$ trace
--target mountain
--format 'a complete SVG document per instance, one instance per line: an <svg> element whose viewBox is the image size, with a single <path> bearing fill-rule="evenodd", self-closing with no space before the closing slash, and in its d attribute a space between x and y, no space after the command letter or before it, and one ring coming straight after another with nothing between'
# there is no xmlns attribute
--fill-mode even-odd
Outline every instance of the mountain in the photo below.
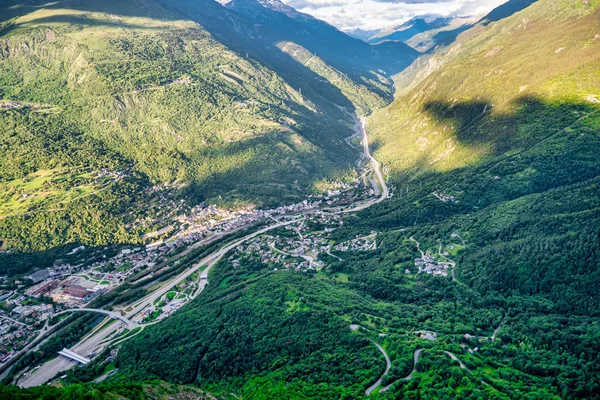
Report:
<svg viewBox="0 0 600 400"><path fill-rule="evenodd" d="M355 29L351 29L343 30L345 31L343 32L352 37L368 42L368 40L380 31L380 30L377 29L373 30L364 30L360 28L353 28Z"/></svg>
<svg viewBox="0 0 600 400"><path fill-rule="evenodd" d="M455 42L429 59L438 63L389 107L371 116L368 128L376 150L374 155L389 171L391 184L395 186L395 200L362 216L371 230L377 217L379 229L403 230L389 238L387 253L379 255L380 259L401 260L404 253L390 249L395 244L400 247L409 235L435 256L441 243L452 242L452 247L467 245L467 250L458 258L452 280L477 292L483 307L501 307L508 314L501 345L481 347L470 367L476 377L486 379L481 369L499 359L503 368L517 368L539 382L549 382L556 398L598 398L597 346L591 344L599 329L592 319L600 312L598 294L591 288L600 281L599 200L600 167L596 154L600 146L600 79L596 72L600 63L600 2L539 0L524 7L514 7L500 19L492 18L458 36ZM497 381L490 384L510 398L522 398ZM407 385L400 387L397 396L403 398L415 392ZM589 351L574 343L588 343ZM508 356L508 348L517 351ZM532 398L544 398L536 392Z"/></svg>
<svg viewBox="0 0 600 400"><path fill-rule="evenodd" d="M436 43L432 43L432 47L421 55L411 66L392 77L397 88L396 96L403 95L415 87L432 73L440 68L451 59L462 55L461 44L461 33L467 29L461 29L446 31L447 35L440 36ZM469 25L465 25L466 28L471 28L463 36L465 41L478 35L492 22L501 20L519 12L536 2L538 0L510 0L493 10L485 16Z"/></svg>
<svg viewBox="0 0 600 400"><path fill-rule="evenodd" d="M326 239L335 244L376 236L374 247L332 253L342 260L326 257L328 268L308 273L275 270L248 254L221 261L212 272L206 292L186 309L127 342L119 354L119 370L130 379L157 378L200 385L207 388L220 387L247 398L357 398L382 375L387 390L371 394L380 398L530 398L535 399L598 398L598 335L600 331L597 285L600 262L598 200L600 169L597 161L600 85L597 74L600 3L542 0L514 14L464 33L457 40L457 54L392 105L373 114L368 123L375 156L388 172L394 198L343 220L343 227ZM386 376L383 352L390 358L391 368ZM282 230L272 234L288 238L295 236ZM308 230L316 231L324 226L311 225Z"/></svg>
<svg viewBox="0 0 600 400"><path fill-rule="evenodd" d="M425 52L437 44L457 35L462 32L468 29L482 17L478 16L434 17L421 16L415 17L404 23L380 31L370 37L367 41L370 43L379 43L385 41L398 41L403 42L415 49L421 52Z"/></svg>
<svg viewBox="0 0 600 400"><path fill-rule="evenodd" d="M447 17L434 17L430 18L424 17L415 17L403 23L383 30L372 36L369 41L375 42L387 40L395 40L404 42L421 33L431 30L439 29L449 26L453 18Z"/></svg>
<svg viewBox="0 0 600 400"><path fill-rule="evenodd" d="M80 244L95 246L113 243L138 243L162 221L165 202L185 200L190 207L203 201L222 204L270 206L302 200L320 182L349 174L357 154L342 140L352 134L352 119L339 108L366 114L389 103L393 88L387 76L409 65L418 54L406 46L372 46L343 34L331 26L274 1L233 1L222 5L212 0L139 0L135 2L69 0L58 3L5 0L0 3L0 108L0 121L5 128L0 135L0 248L8 266L17 270L48 262ZM51 257L41 252L49 250L58 252Z"/></svg>
<svg viewBox="0 0 600 400"><path fill-rule="evenodd" d="M91 287L105 287L110 275L134 270L89 303L69 317L54 315L44 326L37 316L49 300L20 294L26 278L4 280L8 295L24 304L19 310L10 299L0 303L2 317L9 314L24 321L5 333L2 351L22 351L22 331L55 330L2 374L5 382L31 386L44 379L55 385L24 389L0 386L0 394L10 398L53 398L391 399L600 399L600 162L600 0L512 0L469 29L434 47L394 80L417 77L387 106L392 89L388 77L396 68L388 62L398 42L388 41L374 47L345 37L329 26L275 2L186 0L119 2L2 3L1 82L2 98L0 144L4 208L14 209L38 201L46 212L4 218L0 232L12 242L99 240L86 255L95 264L77 277ZM179 248L158 243L168 250L155 266L145 266L137 261L156 246L104 247L103 242L128 241L148 232L125 218L142 222L180 211L193 197L215 200L214 193L243 202L300 199L325 182L341 193L346 178L363 182L373 193L367 200L352 188L346 204L264 215L258 224ZM65 362L56 355L62 348L88 350L89 362L62 373L51 367ZM346 142L355 122L365 135L365 170L351 171L359 155ZM38 251L40 262L57 257ZM353 118L352 112L371 113L368 118ZM247 152L236 152L240 140ZM14 315L31 309L29 316Z"/></svg>
<svg viewBox="0 0 600 400"><path fill-rule="evenodd" d="M355 76L355 69L359 68L364 73L375 70L383 70L387 75L392 75L408 66L416 57L418 53L406 45L399 43L392 47L386 46L369 45L360 40L352 38L325 22L294 10L277 0L262 1L254 0L232 0L223 3L227 9L233 11L240 20L245 22L245 27L236 31L249 39L244 43L248 46L256 46L256 42L262 42L263 46L268 48L282 42L292 42L325 59L330 65L351 76ZM232 34L221 27L214 26L214 31L218 31L223 36ZM208 25L211 21L203 20L204 24ZM240 38L235 41L240 42Z"/></svg>

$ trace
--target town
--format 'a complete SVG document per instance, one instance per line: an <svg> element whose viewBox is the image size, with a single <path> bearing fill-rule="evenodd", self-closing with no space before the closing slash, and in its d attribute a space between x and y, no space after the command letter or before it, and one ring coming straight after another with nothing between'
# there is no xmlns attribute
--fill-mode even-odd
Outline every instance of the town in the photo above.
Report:
<svg viewBox="0 0 600 400"><path fill-rule="evenodd" d="M349 204L374 194L373 189L365 190L360 179L349 182L332 182L321 186L321 193L309 195L303 202L264 210L249 206L228 209L205 204L189 207L183 202L170 199L167 192L175 187L171 185L156 186L149 190L159 194L161 201L158 210L171 210L167 213L158 213L156 218L132 223L131 229L148 224L158 228L142 237L146 244L120 247L114 251L110 248L89 249L84 246L75 247L68 255L71 261L56 260L52 268L42 269L20 278L0 277L0 286L8 290L0 291L0 367L28 347L48 326L50 321L66 319L65 310L82 308L97 298L112 291L127 280L135 282L140 277L146 278L160 275L168 266L169 256L181 252L199 242L222 237L230 233L252 226L261 221L277 220L287 216L316 212L315 222L327 225L322 234L309 235L306 223L296 227L287 227L286 235L260 237L236 249L235 256L242 252L257 252L264 263L270 262L279 267L303 270L324 268L324 262L318 259L318 253L331 253L332 248L327 242L327 234L340 224L341 217L335 215L324 217L318 211L324 207ZM156 301L137 315L135 322L140 324L155 323L169 316L188 302L198 286L197 273ZM101 170L97 179L108 177L121 180L123 173ZM350 243L347 249L360 247Z"/></svg>

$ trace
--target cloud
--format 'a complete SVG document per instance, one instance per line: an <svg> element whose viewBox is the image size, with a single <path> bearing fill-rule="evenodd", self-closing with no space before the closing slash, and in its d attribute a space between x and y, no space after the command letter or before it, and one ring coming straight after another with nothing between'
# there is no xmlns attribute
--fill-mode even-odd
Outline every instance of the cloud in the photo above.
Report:
<svg viewBox="0 0 600 400"><path fill-rule="evenodd" d="M285 3L299 10L324 20L341 29L348 29L359 28L368 30L385 28L405 21L415 16L430 15L448 16L453 15L477 15L487 13L508 0L281 0Z"/></svg>

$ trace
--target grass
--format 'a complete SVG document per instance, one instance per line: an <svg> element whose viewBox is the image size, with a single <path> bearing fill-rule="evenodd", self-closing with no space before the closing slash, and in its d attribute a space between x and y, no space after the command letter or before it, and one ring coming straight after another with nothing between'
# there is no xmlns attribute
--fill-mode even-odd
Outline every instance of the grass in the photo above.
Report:
<svg viewBox="0 0 600 400"><path fill-rule="evenodd" d="M349 281L349 274L343 273L336 273L334 276L334 280L341 283L348 283Z"/></svg>
<svg viewBox="0 0 600 400"><path fill-rule="evenodd" d="M0 182L0 218L9 216L41 208L48 209L63 203L72 201L82 196L88 195L100 189L105 181L100 181L96 184L92 183L93 174L87 172L76 175L78 167L69 169L65 168L43 169L27 175L26 177L5 182ZM71 186L68 190L64 190L62 183L68 179L67 175L72 176Z"/></svg>
<svg viewBox="0 0 600 400"><path fill-rule="evenodd" d="M166 295L167 300L170 301L174 299L177 295L177 292L175 291L170 291L172 292L168 292Z"/></svg>
<svg viewBox="0 0 600 400"><path fill-rule="evenodd" d="M310 311L310 307L304 303L298 300L293 300L295 301L287 301L284 303L288 306L287 307L286 311L289 313L300 312L306 312Z"/></svg>
<svg viewBox="0 0 600 400"><path fill-rule="evenodd" d="M120 273L123 272L127 271L133 266L132 263L128 262L129 263L126 263L117 268L116 272Z"/></svg>
<svg viewBox="0 0 600 400"><path fill-rule="evenodd" d="M116 369L116 367L115 363L111 362L105 366L105 367L101 375L104 375Z"/></svg>
<svg viewBox="0 0 600 400"><path fill-rule="evenodd" d="M228 285L229 281L233 279L233 276L229 276L225 278L219 283L219 287L226 287Z"/></svg>

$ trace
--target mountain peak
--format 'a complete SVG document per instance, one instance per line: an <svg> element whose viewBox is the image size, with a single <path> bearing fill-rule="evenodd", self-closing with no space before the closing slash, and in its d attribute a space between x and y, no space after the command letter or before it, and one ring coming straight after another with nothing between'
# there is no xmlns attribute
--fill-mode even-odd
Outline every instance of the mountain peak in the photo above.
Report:
<svg viewBox="0 0 600 400"><path fill-rule="evenodd" d="M259 12L264 9L265 9L284 14L291 18L305 20L315 19L312 16L302 13L278 0L215 0L227 8L235 10L248 12L249 11Z"/></svg>

